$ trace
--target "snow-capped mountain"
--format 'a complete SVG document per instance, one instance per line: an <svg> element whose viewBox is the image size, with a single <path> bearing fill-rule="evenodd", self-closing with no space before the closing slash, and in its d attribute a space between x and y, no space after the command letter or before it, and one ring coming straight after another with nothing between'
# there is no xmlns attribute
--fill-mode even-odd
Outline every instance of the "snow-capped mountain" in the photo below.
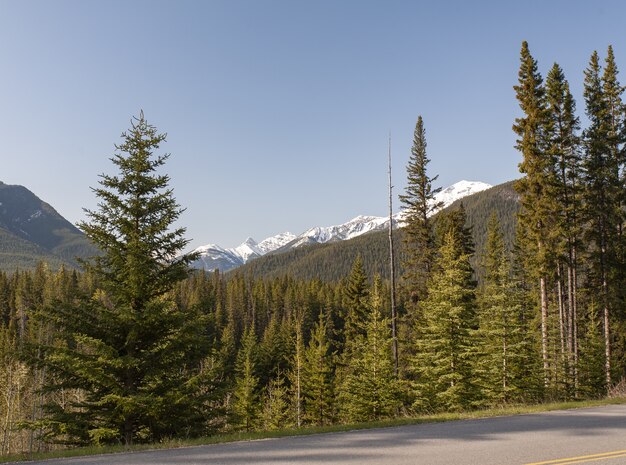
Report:
<svg viewBox="0 0 626 465"><path fill-rule="evenodd" d="M325 227L315 227L308 230L303 233L287 245L290 248L313 243L323 243L335 241L347 240L372 231L383 229L388 223L388 218L384 217L366 216L360 215L343 224Z"/></svg>
<svg viewBox="0 0 626 465"><path fill-rule="evenodd" d="M216 270L225 271L241 266L251 259L256 258L278 249L297 238L293 233L285 232L266 239L257 244L254 239L249 238L240 245L234 248L225 249L215 244L210 244L199 247L193 251L199 253L198 259L190 264L193 268L204 269L210 271Z"/></svg>
<svg viewBox="0 0 626 465"><path fill-rule="evenodd" d="M457 200L467 196L487 189L493 187L489 184L477 181L468 181L462 180L440 191L435 197L435 202L442 202L444 208L450 205Z"/></svg>
<svg viewBox="0 0 626 465"><path fill-rule="evenodd" d="M366 233L388 228L389 217L364 216L360 215L343 224L324 227L314 227L297 236L288 232L282 233L265 239L258 244L254 239L249 238L236 248L225 249L215 244L209 244L198 248L194 251L199 252L199 257L191 266L198 269L227 271L242 265L250 260L278 250L285 251L295 247L309 244L348 240ZM493 186L482 182L460 181L442 190L435 196L434 204L441 203L441 208L445 208L457 200L469 195L488 189ZM403 226L404 212L402 211L393 216L394 223ZM440 209L435 209L433 214Z"/></svg>

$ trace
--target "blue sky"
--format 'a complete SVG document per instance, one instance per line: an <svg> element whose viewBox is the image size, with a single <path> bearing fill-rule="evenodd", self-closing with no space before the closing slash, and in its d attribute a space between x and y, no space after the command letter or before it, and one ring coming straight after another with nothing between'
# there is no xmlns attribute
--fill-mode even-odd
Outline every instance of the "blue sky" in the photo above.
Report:
<svg viewBox="0 0 626 465"><path fill-rule="evenodd" d="M619 68L626 67L625 3L617 1L528 1L524 2L412 1L239 1L62 1L0 0L0 181L26 186L74 223L84 218L82 208L94 209L97 201L89 188L97 185L99 174L114 172L109 159L131 117L143 109L148 120L169 137L162 149L172 154L166 166L178 202L187 209L181 219L194 246L212 242L231 248L250 236L258 240L283 231L299 233L312 226L342 223L359 214L386 215L387 139L391 131L396 195L402 191L416 117L425 118L431 175L439 174L438 184L444 187L462 179L499 183L516 178L518 161L511 125L519 113L512 86L516 83L521 41L527 40L544 76L554 60L563 66L582 115L582 74L594 49L604 57L608 44L614 47Z"/></svg>

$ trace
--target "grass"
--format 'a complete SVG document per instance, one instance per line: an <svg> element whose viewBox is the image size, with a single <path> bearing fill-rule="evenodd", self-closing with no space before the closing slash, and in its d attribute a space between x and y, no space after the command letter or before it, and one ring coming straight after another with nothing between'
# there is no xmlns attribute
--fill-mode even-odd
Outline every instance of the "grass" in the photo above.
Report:
<svg viewBox="0 0 626 465"><path fill-rule="evenodd" d="M202 438L169 440L157 443L128 446L93 446L69 449L65 449L42 453L24 454L19 454L0 456L0 463L58 458L65 458L101 454L105 454L185 447L242 441L248 441L264 439L348 431L451 421L486 418L582 408L619 404L626 404L626 397L619 397L599 400L591 400L571 402L560 402L530 405L513 405L468 412L432 414L352 424L343 424L320 427L311 426L298 429L286 429L270 431L241 432L216 435Z"/></svg>

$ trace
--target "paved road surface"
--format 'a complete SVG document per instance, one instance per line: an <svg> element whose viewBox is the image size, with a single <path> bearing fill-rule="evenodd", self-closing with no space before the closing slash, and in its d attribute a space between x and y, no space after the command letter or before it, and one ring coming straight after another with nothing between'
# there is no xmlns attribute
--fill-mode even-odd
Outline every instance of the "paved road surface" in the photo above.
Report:
<svg viewBox="0 0 626 465"><path fill-rule="evenodd" d="M278 464L283 465L344 464L372 465L377 464L402 465L565 465L591 462L608 465L626 464L626 405L604 407L485 419L325 434L214 445L176 449L36 462L47 465L65 464L72 465L258 465Z"/></svg>

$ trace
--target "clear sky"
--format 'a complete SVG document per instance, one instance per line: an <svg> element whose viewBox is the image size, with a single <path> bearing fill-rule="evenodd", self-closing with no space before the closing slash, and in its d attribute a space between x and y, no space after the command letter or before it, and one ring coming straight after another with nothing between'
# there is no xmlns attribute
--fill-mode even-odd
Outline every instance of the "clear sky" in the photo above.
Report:
<svg viewBox="0 0 626 465"><path fill-rule="evenodd" d="M396 195L405 187L405 172L417 115L423 116L427 133L430 175L439 174L438 185L444 187L462 179L499 183L516 178L518 161L511 125L519 113L512 86L516 83L521 41L527 40L544 76L555 60L563 66L582 114L582 74L594 49L604 57L609 43L615 50L618 67L626 70L626 1L504 1L230 0L182 1L0 0L0 182L25 185L74 223L84 218L82 207L94 209L97 201L89 188L97 185L99 173L114 173L109 157L131 117L143 109L149 122L169 136L163 150L172 154L166 166L178 202L187 209L181 220L194 247L211 242L232 248L250 236L258 240L287 230L297 234L311 227L342 223L359 214L385 215L387 210L387 138L391 131Z"/></svg>

